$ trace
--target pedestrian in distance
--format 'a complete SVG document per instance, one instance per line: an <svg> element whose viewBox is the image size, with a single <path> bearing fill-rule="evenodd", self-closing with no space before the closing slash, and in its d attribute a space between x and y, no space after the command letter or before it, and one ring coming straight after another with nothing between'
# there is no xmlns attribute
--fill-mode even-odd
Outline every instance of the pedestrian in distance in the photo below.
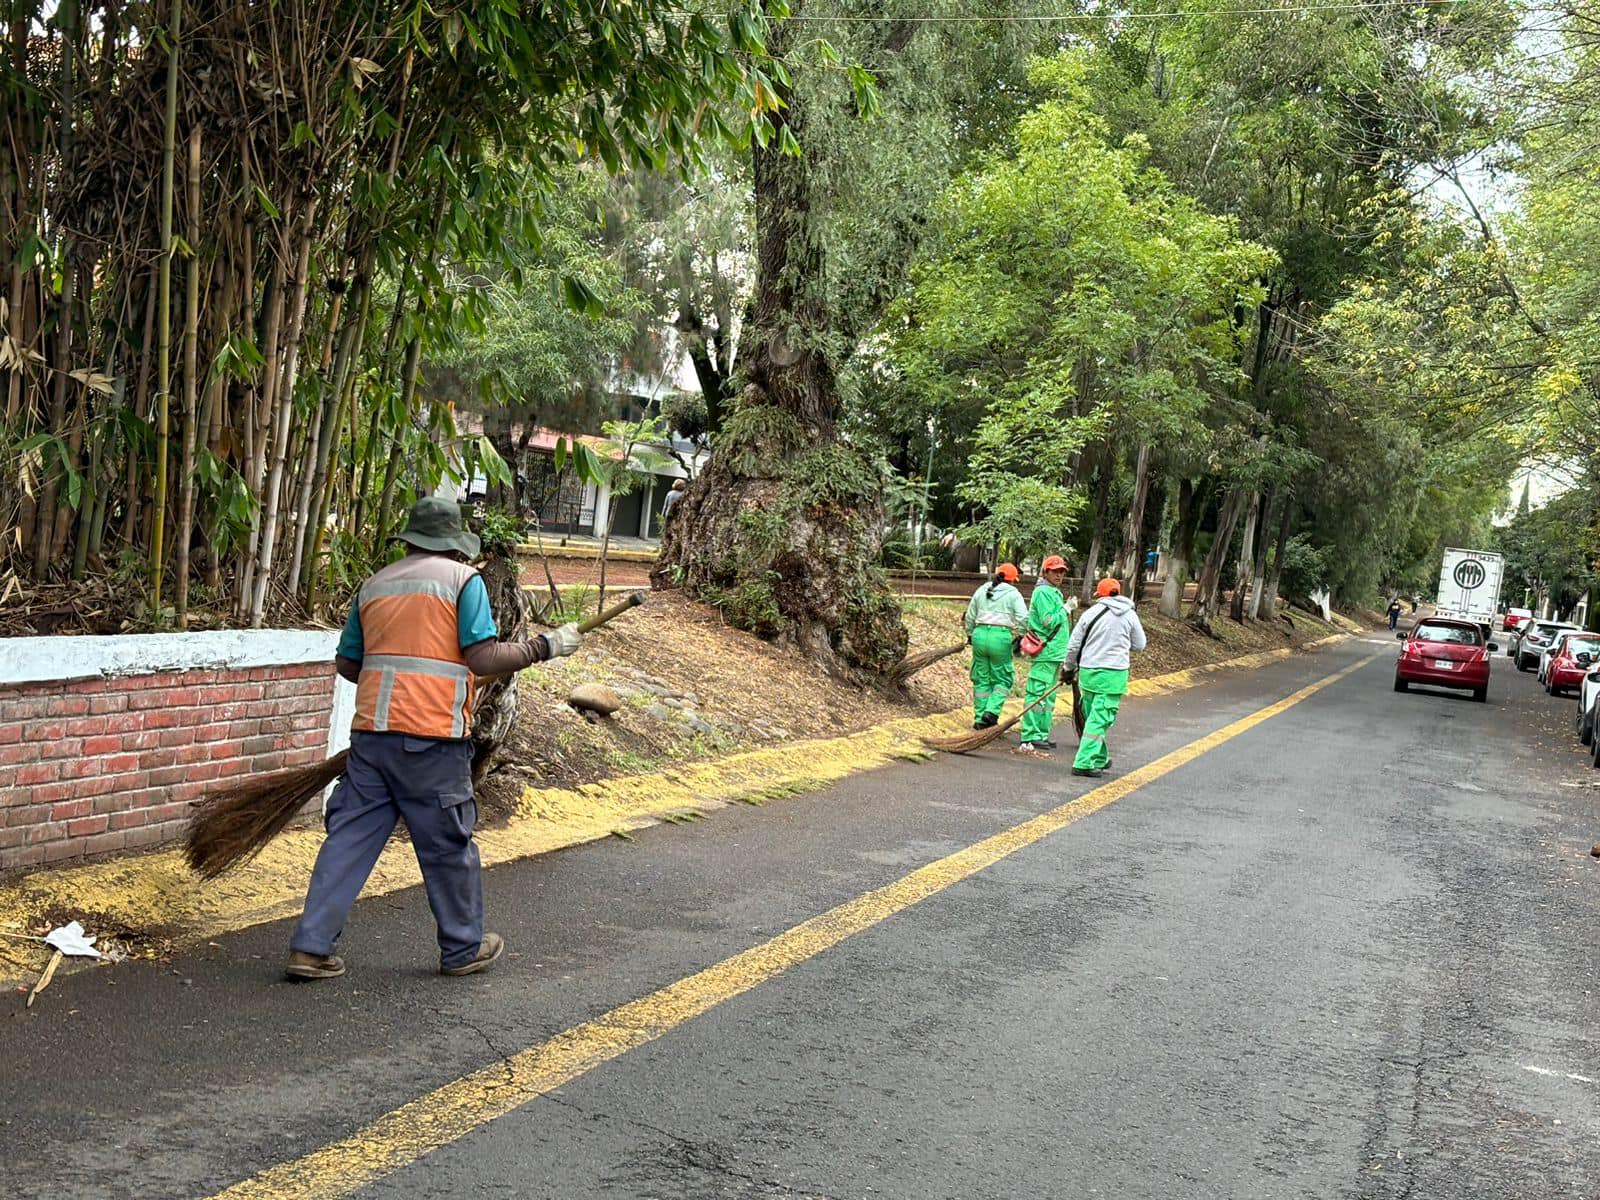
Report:
<svg viewBox="0 0 1600 1200"><path fill-rule="evenodd" d="M681 501L686 490L686 481L681 478L675 479L663 502L661 520L663 524L669 519L674 509Z"/></svg>
<svg viewBox="0 0 1600 1200"><path fill-rule="evenodd" d="M964 618L964 624L972 650L970 677L973 689L974 729L989 728L997 724L1005 702L1014 686L1013 642L1028 621L1027 607L1015 585L1020 573L1014 564L1002 563L989 583L982 586L973 594Z"/></svg>
<svg viewBox="0 0 1600 1200"><path fill-rule="evenodd" d="M1392 631L1396 629L1399 618L1401 614L1401 603L1397 595L1391 601L1388 607L1387 615L1388 619L1388 628Z"/></svg>
<svg viewBox="0 0 1600 1200"><path fill-rule="evenodd" d="M521 643L499 643L486 587L470 561L480 553L479 536L463 530L457 503L428 496L416 502L398 539L407 543L406 556L376 572L360 587L336 651L336 671L357 686L347 770L327 802L324 818L327 835L314 867L302 915L291 936L286 975L297 980L342 976L346 964L333 952L352 906L399 819L407 826L437 926L441 974L456 976L480 972L499 957L505 945L499 934L485 933L480 859L473 837L476 812L472 781L471 716L476 678L508 673L576 651L583 637L574 623Z"/></svg>
<svg viewBox="0 0 1600 1200"><path fill-rule="evenodd" d="M1049 555L1041 564L1041 577L1031 597L1023 649L1028 652L1030 639L1033 647L1033 662L1026 679L1025 696L1026 709L1021 724L1019 753L1047 755L1057 747L1051 738L1057 686L1060 680L1060 670L1067 648L1071 626L1061 586L1065 579L1067 566L1065 559L1058 555Z"/></svg>
<svg viewBox="0 0 1600 1200"><path fill-rule="evenodd" d="M1131 652L1144 650L1147 637L1132 602L1122 595L1119 581L1107 577L1096 586L1097 603L1082 614L1068 644L1062 668L1062 680L1070 680L1075 673L1085 708L1084 726L1071 772L1076 776L1097 777L1112 764L1106 741L1128 687Z"/></svg>

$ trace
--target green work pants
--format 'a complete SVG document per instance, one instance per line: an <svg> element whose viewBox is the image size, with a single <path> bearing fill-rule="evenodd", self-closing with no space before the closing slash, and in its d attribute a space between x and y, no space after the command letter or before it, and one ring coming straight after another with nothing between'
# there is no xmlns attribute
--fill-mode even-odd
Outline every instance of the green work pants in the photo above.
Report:
<svg viewBox="0 0 1600 1200"><path fill-rule="evenodd" d="M1123 697L1121 693L1098 692L1082 689L1080 680L1080 692L1085 708L1085 723L1073 764L1075 768L1096 770L1104 768L1108 762L1107 734L1114 723Z"/></svg>
<svg viewBox="0 0 1600 1200"><path fill-rule="evenodd" d="M1025 712L1022 719L1020 739L1023 743L1048 741L1053 722L1057 693ZM1025 688L1025 704L1032 705L1060 682L1061 660L1035 659L1029 671Z"/></svg>
<svg viewBox="0 0 1600 1200"><path fill-rule="evenodd" d="M970 674L973 689L974 723L980 721L989 713L998 718L1015 682L1012 652L1012 630L1006 626L977 625L972 632L972 659Z"/></svg>

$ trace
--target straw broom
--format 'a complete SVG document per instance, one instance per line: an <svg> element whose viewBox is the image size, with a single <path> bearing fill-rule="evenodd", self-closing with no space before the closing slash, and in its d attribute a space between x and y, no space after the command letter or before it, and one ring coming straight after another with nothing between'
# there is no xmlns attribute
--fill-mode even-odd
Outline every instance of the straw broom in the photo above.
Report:
<svg viewBox="0 0 1600 1200"><path fill-rule="evenodd" d="M1017 715L990 728L964 735L947 738L936 738L922 737L922 742L931 749L958 754L970 753L985 748L1018 724L1027 713L1053 697L1064 684L1063 680L1022 709ZM1074 716L1076 722L1076 709Z"/></svg>
<svg viewBox="0 0 1600 1200"><path fill-rule="evenodd" d="M342 751L323 762L277 771L213 793L198 805L185 836L184 855L190 866L202 879L211 880L253 859L310 803L344 773L349 752ZM636 593L578 626L586 634L643 602L643 594Z"/></svg>
<svg viewBox="0 0 1600 1200"><path fill-rule="evenodd" d="M901 684L917 673L943 659L958 653L966 648L967 643L963 642L942 648L927 650L904 658L888 671L888 680L894 684Z"/></svg>

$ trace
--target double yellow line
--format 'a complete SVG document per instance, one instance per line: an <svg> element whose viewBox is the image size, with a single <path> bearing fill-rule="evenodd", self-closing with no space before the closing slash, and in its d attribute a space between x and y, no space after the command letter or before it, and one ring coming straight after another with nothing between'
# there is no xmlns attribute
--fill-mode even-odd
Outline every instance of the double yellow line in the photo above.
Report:
<svg viewBox="0 0 1600 1200"><path fill-rule="evenodd" d="M352 1135L298 1159L282 1163L217 1194L212 1200L326 1200L352 1194L454 1141L741 994L1132 793L1296 705L1367 664L1370 656L1058 807L918 869L892 883L866 893L710 967L451 1082L384 1115Z"/></svg>

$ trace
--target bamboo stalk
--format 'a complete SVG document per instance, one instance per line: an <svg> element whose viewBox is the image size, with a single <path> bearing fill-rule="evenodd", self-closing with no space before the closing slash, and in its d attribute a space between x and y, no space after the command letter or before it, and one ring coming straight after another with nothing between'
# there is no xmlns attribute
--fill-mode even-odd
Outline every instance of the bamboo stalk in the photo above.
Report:
<svg viewBox="0 0 1600 1200"><path fill-rule="evenodd" d="M269 589L279 520L279 505L285 465L290 421L293 414L293 396L303 324L316 202L314 198L307 202L303 216L290 312L290 320L282 376L278 386L280 419L264 505L265 521L260 543L259 556L249 614L251 628L260 628L263 623Z"/></svg>
<svg viewBox="0 0 1600 1200"><path fill-rule="evenodd" d="M67 386L74 324L72 314L78 273L72 269L73 238L60 229L58 216L53 234L59 236L61 259L68 264L63 276L62 292L57 310L56 367L47 432L59 434L65 425ZM71 150L74 126L77 52L75 41L79 34L80 12L78 0L64 0L59 13L61 82L58 157L65 157ZM53 558L60 481L67 465L58 458L46 472L45 483L35 516L33 578L43 580L47 575ZM37 165L43 174L43 155ZM41 310L45 289L40 287ZM46 209L41 199L41 212Z"/></svg>
<svg viewBox="0 0 1600 1200"><path fill-rule="evenodd" d="M333 443L338 437L337 424L342 424L342 368L347 360L353 327L341 326L345 296L341 293L336 295L330 308L321 372L326 382L313 436L308 440L306 460L301 472L294 509L293 554L288 575L289 584L298 594L304 591L310 545L315 539L313 530L314 500L320 502L323 477L327 470ZM339 367L334 367L333 352L336 339L339 347Z"/></svg>
<svg viewBox="0 0 1600 1200"><path fill-rule="evenodd" d="M198 407L198 328L202 264L199 252L200 230L200 183L202 130L196 125L189 137L187 192L188 213L187 236L191 256L187 276L184 334L184 378L182 455L175 569L176 575L174 602L176 624L179 629L187 629L191 541L194 511L194 465L197 435Z"/></svg>
<svg viewBox="0 0 1600 1200"><path fill-rule="evenodd" d="M146 294L144 307L145 315L134 401L134 413L142 418L148 410L152 358L150 348L154 332L154 323L157 306L154 293ZM127 456L125 504L122 537L127 547L133 547L138 533L140 512L140 482L143 476L143 464L137 456L137 445L130 440Z"/></svg>
<svg viewBox="0 0 1600 1200"><path fill-rule="evenodd" d="M345 409L347 404L351 412L351 438L354 438L354 402L355 380L352 366L357 355L370 313L371 289L366 282L375 260L370 248L363 256L359 269L358 286L360 290L355 317L342 340L335 372L336 420L318 466L318 501L306 539L308 547L303 572L299 577L308 610L316 603L317 573L335 476L331 468L332 455L345 423Z"/></svg>
<svg viewBox="0 0 1600 1200"><path fill-rule="evenodd" d="M170 435L171 337L171 268L174 247L172 229L173 216L179 50L184 0L172 0L171 26L168 31L168 67L164 121L160 226L161 252L158 291L159 316L157 374L157 459L151 546L149 558L150 584L150 615L153 621L160 621L161 607L165 516L168 480L168 440Z"/></svg>
<svg viewBox="0 0 1600 1200"><path fill-rule="evenodd" d="M247 465L246 486L251 495L259 500L264 479L273 401L277 385L278 340L284 303L282 255L276 255L263 301L264 334L262 354L265 361L260 391L252 397L252 405L244 418L252 442ZM242 552L237 610L241 618L249 613L260 535L262 512L251 526L246 546Z"/></svg>

